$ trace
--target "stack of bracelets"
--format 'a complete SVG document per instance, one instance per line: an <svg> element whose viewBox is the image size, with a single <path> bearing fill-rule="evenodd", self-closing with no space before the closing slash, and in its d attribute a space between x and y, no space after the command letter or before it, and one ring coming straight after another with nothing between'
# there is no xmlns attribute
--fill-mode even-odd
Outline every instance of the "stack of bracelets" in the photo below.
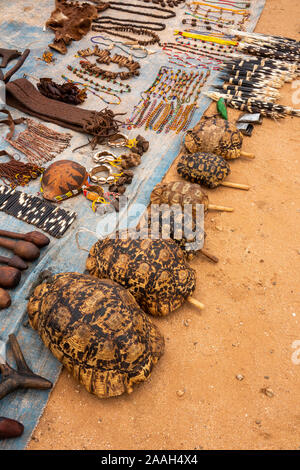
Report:
<svg viewBox="0 0 300 470"><path fill-rule="evenodd" d="M132 127L136 128L144 126L146 130L151 129L158 133L173 131L177 133L187 130L197 106L198 99L202 88L209 76L211 72L193 72L187 73L181 69L175 70L162 66L155 80L149 89L142 94L145 95L135 108L127 123L128 130Z"/></svg>

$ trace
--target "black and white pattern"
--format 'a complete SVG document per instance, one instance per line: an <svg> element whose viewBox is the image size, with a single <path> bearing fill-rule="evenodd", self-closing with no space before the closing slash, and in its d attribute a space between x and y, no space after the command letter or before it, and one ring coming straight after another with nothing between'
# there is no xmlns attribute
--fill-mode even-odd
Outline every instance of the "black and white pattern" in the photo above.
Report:
<svg viewBox="0 0 300 470"><path fill-rule="evenodd" d="M19 219L39 228L56 238L61 238L74 221L77 215L75 211L68 211L48 202L43 200L36 196L30 195L23 192L12 189L4 185L0 186L0 210Z"/></svg>

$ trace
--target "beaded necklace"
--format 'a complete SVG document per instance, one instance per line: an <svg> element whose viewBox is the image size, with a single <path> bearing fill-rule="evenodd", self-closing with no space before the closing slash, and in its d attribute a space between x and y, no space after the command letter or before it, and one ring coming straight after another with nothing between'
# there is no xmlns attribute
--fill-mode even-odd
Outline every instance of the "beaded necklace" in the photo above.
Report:
<svg viewBox="0 0 300 470"><path fill-rule="evenodd" d="M200 52L201 53L208 56L215 56L224 58L229 57L236 51L236 46L232 46L231 44L218 44L213 42L205 41L200 39L200 48L199 45L199 40L196 38L190 37L192 38L186 38L182 36L174 38L177 44L180 48L186 48L189 52L193 52L196 54Z"/></svg>
<svg viewBox="0 0 300 470"><path fill-rule="evenodd" d="M201 49L198 47L194 47L192 41L184 41L176 39L176 44L171 43L167 43L166 47L170 47L176 50L197 56L205 57L206 56L211 57L218 62L222 59L229 57L234 53L235 49L236 48L228 46L220 45L209 45L205 42L201 43Z"/></svg>
<svg viewBox="0 0 300 470"><path fill-rule="evenodd" d="M162 78L165 73L168 77L169 71L168 67L162 66L160 69L158 74L151 86L143 93L141 93L142 99L134 108L133 112L131 116L127 121L128 129L131 129L131 123L135 123L135 127L141 127L146 121L149 113L146 113L147 109L150 113L152 109L152 105L149 110L148 109L150 105L150 96L155 93L156 87L158 92L160 87L162 87L163 83ZM147 96L144 99L143 94Z"/></svg>
<svg viewBox="0 0 300 470"><path fill-rule="evenodd" d="M118 48L128 55L133 57L137 59L141 59L145 58L150 54L155 53L157 52L149 51L144 47L142 46L133 46L135 45L128 46L124 45L121 41L113 41L112 39L104 37L100 35L99 35L91 37L91 41L92 43L97 44L103 45L103 46L111 48L111 49L115 47ZM144 55L138 56L132 52L132 49L137 49L142 50L146 53L142 54ZM105 42L98 41L99 38L105 41L108 41L112 43L109 47ZM120 46L119 44L121 44L125 47L129 48L129 50L127 50Z"/></svg>
<svg viewBox="0 0 300 470"><path fill-rule="evenodd" d="M163 31L166 27L167 26L162 23L160 23L148 21L144 21L136 20L132 24L132 20L126 19L118 19L106 16L104 16L94 21L99 25L104 25L108 24L120 26L141 27L138 25L143 25L143 28L148 30L155 31ZM154 26L149 26L152 25Z"/></svg>
<svg viewBox="0 0 300 470"><path fill-rule="evenodd" d="M70 79L64 75L62 75L62 78L69 83L71 83L84 86L87 91L93 94L98 97L102 100L107 104L118 105L121 103L121 98L117 95L116 94L111 92L109 88L103 87L93 86L87 83L83 83L78 81L74 81ZM115 102L109 101L104 98L100 95L96 94L93 90L99 91L115 97L117 98L118 102Z"/></svg>
<svg viewBox="0 0 300 470"><path fill-rule="evenodd" d="M128 3L117 2L113 2L109 1L109 6L108 8L110 9L135 15L138 15L150 17L167 20L168 19L175 17L176 15L172 10L168 10L164 8L162 8L155 6L134 4ZM148 13L141 11L137 11L136 8L160 11L168 14L166 15L160 15L152 13ZM130 7L134 7L134 11L130 11ZM124 9L120 7L125 7L125 9Z"/></svg>
<svg viewBox="0 0 300 470"><path fill-rule="evenodd" d="M138 76L139 74L140 64L136 61L135 61L130 57L123 56L118 54L115 54L112 56L109 49L100 49L97 44L93 49L88 48L83 50L79 50L77 54L86 60L79 61L83 68L90 72L94 73L96 77L99 77L115 79L119 77L123 80L126 80L134 76ZM128 70L128 72L114 72L106 70L100 68L95 64L88 61L87 57L91 57L92 56L96 56L97 63L109 65L110 63L116 64L120 67L126 67Z"/></svg>
<svg viewBox="0 0 300 470"><path fill-rule="evenodd" d="M145 126L145 129L151 129L160 134L164 129L166 134L171 130L178 133L187 128L197 107L197 102L203 86L209 76L209 71L206 72L205 77L203 72L195 73L193 72L189 73L180 69L176 70L161 68L158 75L151 87L142 94L146 96L135 108L133 114L127 122L128 128Z"/></svg>
<svg viewBox="0 0 300 470"><path fill-rule="evenodd" d="M114 79L105 79L109 84L110 82L114 85L118 85L122 89L118 90L111 87L107 87L104 85L102 85L89 77L94 76L96 76L91 72L86 72L85 70L68 65L67 68L71 71L77 76L85 80L102 89L103 90L112 91L116 93L126 93L131 92L131 88L130 85L119 82Z"/></svg>
<svg viewBox="0 0 300 470"><path fill-rule="evenodd" d="M139 28L135 28L131 26L126 26L106 27L99 25L93 25L91 29L98 32L104 32L107 34L129 40L135 42L140 45L145 46L152 45L160 43L160 38L156 33L146 29ZM144 40L138 39L134 37L124 34L120 34L123 32L130 32L138 36L147 36L152 39Z"/></svg>

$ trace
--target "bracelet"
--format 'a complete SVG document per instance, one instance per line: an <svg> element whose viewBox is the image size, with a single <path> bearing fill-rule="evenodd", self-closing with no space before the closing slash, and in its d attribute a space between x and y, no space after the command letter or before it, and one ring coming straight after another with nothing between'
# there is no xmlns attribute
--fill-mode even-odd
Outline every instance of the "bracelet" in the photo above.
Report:
<svg viewBox="0 0 300 470"><path fill-rule="evenodd" d="M115 182L117 176L118 177L122 175L120 174L115 174L113 173L114 169L112 166L106 163L102 163L102 164L93 168L89 171L90 180L95 183L102 184L111 184ZM94 176L98 173L103 171L107 172L107 176Z"/></svg>

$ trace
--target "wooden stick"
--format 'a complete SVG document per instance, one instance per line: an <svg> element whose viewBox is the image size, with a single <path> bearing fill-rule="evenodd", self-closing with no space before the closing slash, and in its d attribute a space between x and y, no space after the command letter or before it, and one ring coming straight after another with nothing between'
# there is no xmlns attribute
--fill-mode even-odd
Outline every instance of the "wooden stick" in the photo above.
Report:
<svg viewBox="0 0 300 470"><path fill-rule="evenodd" d="M201 248L200 253L215 263L218 263L219 261L219 259L205 250Z"/></svg>
<svg viewBox="0 0 300 470"><path fill-rule="evenodd" d="M228 182L222 182L221 185L227 187L229 187L237 189L246 190L248 191L250 188L250 186L243 184Z"/></svg>
<svg viewBox="0 0 300 470"><path fill-rule="evenodd" d="M187 300L190 303L199 309L202 310L205 308L204 304L200 302L192 297L188 297Z"/></svg>
<svg viewBox="0 0 300 470"><path fill-rule="evenodd" d="M229 212L233 212L234 210L233 208L229 207L216 205L212 204L208 204L208 210L213 210Z"/></svg>
<svg viewBox="0 0 300 470"><path fill-rule="evenodd" d="M240 156L245 158L254 159L255 157L255 155L251 153L249 153L242 151L241 153L240 151Z"/></svg>

